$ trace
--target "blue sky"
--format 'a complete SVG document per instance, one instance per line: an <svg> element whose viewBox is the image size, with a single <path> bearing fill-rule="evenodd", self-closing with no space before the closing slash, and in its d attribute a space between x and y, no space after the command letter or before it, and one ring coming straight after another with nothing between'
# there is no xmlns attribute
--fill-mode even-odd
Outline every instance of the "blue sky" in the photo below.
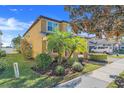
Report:
<svg viewBox="0 0 124 93"><path fill-rule="evenodd" d="M51 5L47 6L43 5L39 6L30 6L32 5L28 6L21 5L17 6L0 6L0 30L2 30L3 34L2 39L4 46L7 46L11 44L12 37L13 38L17 36L19 35L17 34L23 35L24 33L29 27L36 18L40 15L42 15L52 18L59 20L63 20L67 21L69 20L69 16L67 12L64 11L64 6L49 6Z"/></svg>

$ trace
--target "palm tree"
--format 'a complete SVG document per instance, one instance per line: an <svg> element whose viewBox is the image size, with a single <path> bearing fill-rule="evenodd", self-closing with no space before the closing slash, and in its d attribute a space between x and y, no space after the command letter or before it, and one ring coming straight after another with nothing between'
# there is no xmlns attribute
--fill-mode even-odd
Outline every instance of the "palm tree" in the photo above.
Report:
<svg viewBox="0 0 124 93"><path fill-rule="evenodd" d="M87 41L84 39L80 37L74 35L70 33L66 32L64 32L58 31L54 33L49 35L48 38L48 48L49 52L53 51L55 48L58 55L58 62L61 63L62 63L62 58L65 57L64 53L66 52L69 54L66 56L66 60L70 59L73 54L76 53L80 53L80 52L82 53L87 52L88 48L87 50Z"/></svg>

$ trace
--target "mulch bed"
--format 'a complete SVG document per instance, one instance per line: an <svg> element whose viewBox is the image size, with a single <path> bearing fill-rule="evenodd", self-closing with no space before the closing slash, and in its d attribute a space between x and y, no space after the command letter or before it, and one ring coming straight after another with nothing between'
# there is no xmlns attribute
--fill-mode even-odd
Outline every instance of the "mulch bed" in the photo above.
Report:
<svg viewBox="0 0 124 93"><path fill-rule="evenodd" d="M45 70L44 70L40 68L35 67L31 67L31 69L37 73L42 75L45 74L49 75L50 76L56 76L55 71L55 67L59 65L56 60L54 61L50 64L49 69ZM60 64L64 67L65 71L65 74L63 76L74 73L76 72L72 70L72 66L68 64L69 63L65 60L62 60L64 61ZM78 59L80 63L84 66L86 64L81 62L83 62L83 58L80 58Z"/></svg>
<svg viewBox="0 0 124 93"><path fill-rule="evenodd" d="M37 73L42 75L45 74L49 75L50 76L56 76L55 71L55 67L59 65L57 62L58 61L55 61L51 63L49 67L49 69L45 70L44 70L40 68L35 67L31 67L31 69ZM66 74L74 73L74 72L71 67L71 66L66 63L68 62L63 62L62 66L65 68L65 74L62 76L68 75Z"/></svg>
<svg viewBox="0 0 124 93"><path fill-rule="evenodd" d="M52 64L50 65L48 70L45 70L34 67L31 67L31 69L37 73L42 75L45 74L46 74L50 76L56 76L55 71L55 67L59 64L52 62ZM65 74L62 76L68 75L66 74L74 73L74 72L70 66L66 65L62 66L65 68Z"/></svg>

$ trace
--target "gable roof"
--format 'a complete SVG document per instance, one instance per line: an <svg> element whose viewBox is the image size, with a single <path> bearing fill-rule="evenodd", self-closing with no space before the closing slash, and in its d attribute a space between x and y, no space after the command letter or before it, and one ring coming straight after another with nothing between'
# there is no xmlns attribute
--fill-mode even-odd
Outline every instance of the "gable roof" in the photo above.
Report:
<svg viewBox="0 0 124 93"><path fill-rule="evenodd" d="M111 40L101 39L96 39L94 40L89 40L89 44L91 45L98 44L96 45L107 44L115 44L115 41Z"/></svg>
<svg viewBox="0 0 124 93"><path fill-rule="evenodd" d="M29 29L24 33L23 38L29 30L42 18L53 21L57 22L62 23L62 22L69 23L69 22L62 20L62 21L51 18L44 16L40 15L36 20L37 21L32 22L34 23L29 27Z"/></svg>

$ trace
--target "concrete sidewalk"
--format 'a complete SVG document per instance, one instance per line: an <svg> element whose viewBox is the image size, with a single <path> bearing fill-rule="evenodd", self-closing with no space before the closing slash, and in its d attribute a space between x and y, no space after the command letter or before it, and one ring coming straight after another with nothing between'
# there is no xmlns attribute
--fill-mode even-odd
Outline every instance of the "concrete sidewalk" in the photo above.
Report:
<svg viewBox="0 0 124 93"><path fill-rule="evenodd" d="M79 88L106 88L108 84L114 80L114 76L118 75L122 72L124 71L124 59L121 59L117 60L110 64L105 65L105 66L98 69L89 74L85 75L83 75L77 78L72 80L59 85L56 87L63 88L61 87L72 88L70 87L74 88L72 87ZM80 82L73 84L73 82L79 81L77 80L80 80Z"/></svg>

